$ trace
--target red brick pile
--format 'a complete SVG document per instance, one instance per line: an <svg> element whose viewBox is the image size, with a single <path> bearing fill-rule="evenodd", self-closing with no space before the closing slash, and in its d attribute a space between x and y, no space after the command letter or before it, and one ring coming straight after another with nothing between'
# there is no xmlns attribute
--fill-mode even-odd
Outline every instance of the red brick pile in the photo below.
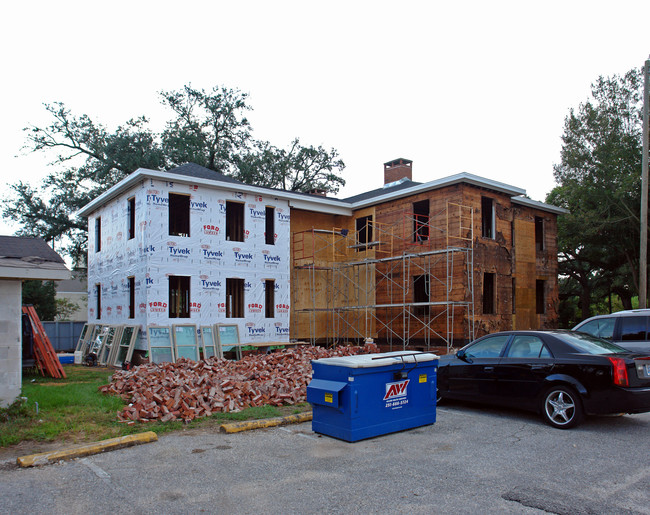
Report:
<svg viewBox="0 0 650 515"><path fill-rule="evenodd" d="M377 352L376 346L372 344L363 347L339 347L335 349L307 346L279 351L266 355L249 355L238 361L210 358L197 362L181 358L177 363L151 364L142 365L130 371L118 371L113 375L111 383L99 388L104 393L119 395L130 404L117 414L119 421L130 423L159 420L165 421L182 419L186 422L218 412L231 412L254 406L295 404L306 400L306 387L311 379L311 360L335 356L345 356L366 353Z"/></svg>

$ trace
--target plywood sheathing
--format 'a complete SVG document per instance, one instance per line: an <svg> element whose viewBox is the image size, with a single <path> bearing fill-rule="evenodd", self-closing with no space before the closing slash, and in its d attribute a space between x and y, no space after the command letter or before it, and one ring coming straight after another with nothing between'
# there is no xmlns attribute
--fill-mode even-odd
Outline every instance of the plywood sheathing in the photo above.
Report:
<svg viewBox="0 0 650 515"><path fill-rule="evenodd" d="M478 336L501 330L556 327L557 321L557 230L556 215L512 202L510 195L470 184L458 184L385 203L356 212L352 217L318 216L305 212L292 214L292 231L299 227L332 231L329 243L310 258L315 264L309 276L302 272L303 281L294 275L295 302L298 316L292 319L292 328L297 338L313 338L315 330L322 339L355 337L361 334L382 340L398 339L443 339L450 335L460 343L470 335ZM342 264L367 259L376 260L386 255L379 252L387 245L378 245L363 251L350 251L350 243L354 244L355 219L373 214L374 223L391 233L390 254L402 261L376 261L366 269L375 280L354 278ZM447 317L449 304L430 307L429 315L423 315L409 303L415 302L413 284L414 276L427 273L431 275L430 298L431 302L466 301L468 306ZM413 241L413 204L424 200L429 202L430 225L428 241ZM484 195L494 200L494 237L482 237L481 199ZM495 314L483 314L483 280L485 272L495 274ZM544 279L546 305L543 314L536 314L536 282ZM544 219L544 249L535 251L535 215ZM356 304L360 306L373 304L373 308L364 312L365 318L359 318L360 310L335 314L335 308ZM455 252L433 256L426 253L457 247L471 249L471 253ZM341 293L346 285L358 287L365 294ZM461 213L464 208L468 211L472 227L468 226ZM340 230L347 230L348 239L334 236ZM513 302L513 278L516 282L515 298ZM375 321L368 324L368 316Z"/></svg>

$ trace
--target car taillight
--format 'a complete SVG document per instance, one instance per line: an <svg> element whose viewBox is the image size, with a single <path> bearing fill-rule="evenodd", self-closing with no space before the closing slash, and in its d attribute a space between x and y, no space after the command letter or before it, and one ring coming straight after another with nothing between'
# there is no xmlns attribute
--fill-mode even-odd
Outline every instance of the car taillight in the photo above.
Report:
<svg viewBox="0 0 650 515"><path fill-rule="evenodd" d="M629 386L629 382L626 364L624 358L611 357L607 357L612 364L613 368L613 384L620 386Z"/></svg>

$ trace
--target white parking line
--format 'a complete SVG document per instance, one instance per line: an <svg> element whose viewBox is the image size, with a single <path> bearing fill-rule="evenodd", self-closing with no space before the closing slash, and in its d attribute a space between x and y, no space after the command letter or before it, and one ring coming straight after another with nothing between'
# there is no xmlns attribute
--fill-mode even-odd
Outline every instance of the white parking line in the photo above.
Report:
<svg viewBox="0 0 650 515"><path fill-rule="evenodd" d="M78 460L84 465L91 469L97 477L107 481L110 481L111 476L106 472L98 466L84 458Z"/></svg>
<svg viewBox="0 0 650 515"><path fill-rule="evenodd" d="M279 430L289 433L293 435L315 440L318 438L316 437L299 432L295 432L288 428L284 427L278 427Z"/></svg>

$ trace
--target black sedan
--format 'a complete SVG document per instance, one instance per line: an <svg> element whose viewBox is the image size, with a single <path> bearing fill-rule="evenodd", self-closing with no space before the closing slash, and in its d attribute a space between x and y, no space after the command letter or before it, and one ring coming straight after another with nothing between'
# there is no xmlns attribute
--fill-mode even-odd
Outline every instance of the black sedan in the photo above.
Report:
<svg viewBox="0 0 650 515"><path fill-rule="evenodd" d="M545 420L554 427L568 429L580 423L586 415L650 412L650 356L632 353L610 342L583 333L558 330L554 331L513 331L491 334L478 339L464 347L455 354L441 357L437 377L440 399L454 399L519 408L540 412Z"/></svg>

